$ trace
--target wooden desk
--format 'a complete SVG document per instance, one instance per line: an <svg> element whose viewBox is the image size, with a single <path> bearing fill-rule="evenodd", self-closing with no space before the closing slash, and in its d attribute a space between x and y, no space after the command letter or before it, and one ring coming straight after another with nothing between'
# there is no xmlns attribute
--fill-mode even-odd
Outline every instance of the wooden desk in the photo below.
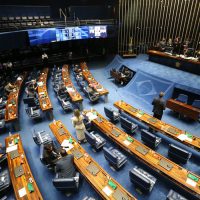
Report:
<svg viewBox="0 0 200 200"><path fill-rule="evenodd" d="M95 80L88 68L85 62L81 63L80 65L84 79L88 82L88 84L92 86L95 90L97 92L101 95L99 96L105 96L105 101L106 103L108 99L107 98L107 97L109 93L110 92L106 89L100 84Z"/></svg>
<svg viewBox="0 0 200 200"><path fill-rule="evenodd" d="M76 89L73 84L70 78L69 67L68 65L63 65L62 72L62 79L65 85L68 92L73 103L78 103L82 109L82 103L83 99L82 97Z"/></svg>
<svg viewBox="0 0 200 200"><path fill-rule="evenodd" d="M200 75L200 61L196 60L189 59L183 58L178 55L178 56L171 55L163 52L153 50L149 50L148 52L149 56L149 60L155 62L167 65L172 67L178 69L189 72Z"/></svg>
<svg viewBox="0 0 200 200"><path fill-rule="evenodd" d="M33 200L41 200L43 199L41 194L38 188L30 169L25 153L23 149L22 142L19 134L15 134L11 136L6 138L5 140L6 148L10 147L16 143L17 143L18 140L17 149L18 154L19 152L19 156L15 158L12 159L11 156L11 152L7 153L8 167L9 167L10 175L15 194L16 199ZM20 166L23 168L24 172L24 174L18 177L15 176L15 168ZM31 178L33 182L32 185L34 189L34 191L33 192L29 192L28 188L28 184L30 184L29 178L30 179ZM23 187L27 193L22 197L19 196L19 189L20 191Z"/></svg>
<svg viewBox="0 0 200 200"><path fill-rule="evenodd" d="M162 175L172 181L183 189L197 197L200 198L200 177L189 171L176 164L170 160L159 154L127 134L106 119L97 112L95 111L91 114L91 111L86 111L82 114L86 114L90 118L91 115L97 115L97 118L92 120L92 122L102 133L107 135L109 138L115 142L125 150L133 155L133 157L137 157L141 161L150 167L154 170ZM195 181L190 178L192 176L195 180Z"/></svg>
<svg viewBox="0 0 200 200"><path fill-rule="evenodd" d="M200 138L192 135L186 131L179 129L173 126L155 118L148 114L147 114L140 110L135 108L132 106L122 101L118 101L114 103L114 106L118 108L119 110L124 112L131 116L132 117L146 124L153 129L170 137L198 151L200 151Z"/></svg>
<svg viewBox="0 0 200 200"><path fill-rule="evenodd" d="M44 68L41 72L41 73L38 79L38 90L37 88L38 92L38 96L40 107L43 112L45 111L49 111L51 113L53 109L50 99L48 95L47 86L47 81L49 69L48 68Z"/></svg>
<svg viewBox="0 0 200 200"><path fill-rule="evenodd" d="M22 84L25 78L26 74L25 72L24 74L23 74L19 77L18 78L15 83L16 89L14 89L12 93L11 91L8 96L8 99L6 104L5 117L5 122L11 122L17 120L18 120L18 104L20 93L22 86Z"/></svg>
<svg viewBox="0 0 200 200"><path fill-rule="evenodd" d="M116 82L120 83L123 82L121 83L126 83L128 81L126 76L121 73L118 71L112 69L110 72L111 77L115 79L115 81L118 81Z"/></svg>
<svg viewBox="0 0 200 200"><path fill-rule="evenodd" d="M185 103L180 102L174 99L169 99L168 101L167 99L166 107L174 111L187 116L187 117L192 119L196 121L199 119L200 113L200 109L194 107Z"/></svg>
<svg viewBox="0 0 200 200"><path fill-rule="evenodd" d="M92 159L87 153L75 140L71 135L69 132L62 123L61 121L56 121L49 124L51 130L61 145L64 140L69 140L71 137L74 143L72 149L66 152L69 154L74 154L74 162L77 168L80 172L87 180L99 194L103 199L107 199L112 200L116 199L114 197L116 193L116 191L118 191L123 194L124 198L124 200L134 200L135 198L127 191L116 181L102 168L101 168L99 164ZM98 171L96 175L91 174L87 168L93 165L94 165ZM115 191L109 184L109 180L117 186L117 188ZM111 192L112 193L108 196L103 190L107 187ZM80 152L78 153L82 156L79 158L77 158L75 152ZM64 134L60 135L59 131Z"/></svg>

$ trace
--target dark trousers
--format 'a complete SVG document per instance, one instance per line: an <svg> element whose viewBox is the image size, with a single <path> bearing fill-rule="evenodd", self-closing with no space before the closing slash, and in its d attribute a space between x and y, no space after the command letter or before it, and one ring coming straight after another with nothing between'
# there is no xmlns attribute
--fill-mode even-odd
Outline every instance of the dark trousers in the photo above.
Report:
<svg viewBox="0 0 200 200"><path fill-rule="evenodd" d="M161 115L154 113L153 117L154 117L160 120L162 119L162 113Z"/></svg>

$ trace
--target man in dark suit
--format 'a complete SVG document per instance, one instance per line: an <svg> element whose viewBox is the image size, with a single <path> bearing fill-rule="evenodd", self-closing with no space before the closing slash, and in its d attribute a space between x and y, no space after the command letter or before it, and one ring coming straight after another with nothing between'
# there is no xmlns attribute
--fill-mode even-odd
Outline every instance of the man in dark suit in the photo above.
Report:
<svg viewBox="0 0 200 200"><path fill-rule="evenodd" d="M62 157L62 158L57 161L56 164L56 173L60 174L59 175L59 178L67 178L74 177L76 172L76 170L74 166L74 156L70 154L71 155L67 155L66 151L63 148L60 153Z"/></svg>
<svg viewBox="0 0 200 200"><path fill-rule="evenodd" d="M164 93L162 92L160 92L159 97L154 98L154 99L152 103L153 107L153 111L151 111L155 114L152 116L158 119L161 120L163 113L163 109L164 111L166 106L165 103L166 105L164 98L163 100Z"/></svg>

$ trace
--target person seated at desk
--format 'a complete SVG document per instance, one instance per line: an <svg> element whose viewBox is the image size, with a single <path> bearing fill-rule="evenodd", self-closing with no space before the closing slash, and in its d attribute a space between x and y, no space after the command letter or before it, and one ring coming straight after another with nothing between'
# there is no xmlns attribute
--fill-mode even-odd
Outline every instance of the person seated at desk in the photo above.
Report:
<svg viewBox="0 0 200 200"><path fill-rule="evenodd" d="M58 94L59 95L66 94L67 92L66 86L62 83L59 85Z"/></svg>
<svg viewBox="0 0 200 200"><path fill-rule="evenodd" d="M1 156L6 154L6 151L5 146L4 148L1 142L0 145L0 158Z"/></svg>
<svg viewBox="0 0 200 200"><path fill-rule="evenodd" d="M50 165L55 165L56 161L59 159L60 155L56 148L55 148L53 144L46 144L44 147L44 152L43 156L46 163Z"/></svg>
<svg viewBox="0 0 200 200"><path fill-rule="evenodd" d="M4 108L5 107L7 102L4 98L5 97L0 97L0 109Z"/></svg>
<svg viewBox="0 0 200 200"><path fill-rule="evenodd" d="M74 177L76 172L76 170L74 164L74 156L70 154L69 156L66 152L67 151L63 149L60 151L61 157L56 163L56 165L55 169L56 173L58 173L59 178L67 178Z"/></svg>
<svg viewBox="0 0 200 200"><path fill-rule="evenodd" d="M5 95L8 96L11 91L12 93L15 88L15 85L10 82L8 82L8 84L4 87Z"/></svg>
<svg viewBox="0 0 200 200"><path fill-rule="evenodd" d="M166 44L166 39L165 38L161 38L163 39L159 42L160 44L160 50L163 51L165 50Z"/></svg>
<svg viewBox="0 0 200 200"><path fill-rule="evenodd" d="M31 82L29 82L29 83L25 91L26 91L27 97L36 97L37 95L36 91L37 89L37 84L36 80L31 80Z"/></svg>

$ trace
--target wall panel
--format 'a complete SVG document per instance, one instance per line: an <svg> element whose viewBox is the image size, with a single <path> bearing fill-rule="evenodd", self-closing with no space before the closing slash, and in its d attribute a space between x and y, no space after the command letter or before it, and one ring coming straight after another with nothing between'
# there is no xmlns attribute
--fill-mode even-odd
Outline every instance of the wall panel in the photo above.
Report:
<svg viewBox="0 0 200 200"><path fill-rule="evenodd" d="M181 37L182 41L186 39L192 40L192 45L195 49L199 48L200 40L200 0L119 0L119 23L118 46L118 52L121 53L128 51L128 45L131 36L133 39L133 46L141 53L145 53L148 49L150 47L154 45L164 37L168 39L169 38Z"/></svg>

